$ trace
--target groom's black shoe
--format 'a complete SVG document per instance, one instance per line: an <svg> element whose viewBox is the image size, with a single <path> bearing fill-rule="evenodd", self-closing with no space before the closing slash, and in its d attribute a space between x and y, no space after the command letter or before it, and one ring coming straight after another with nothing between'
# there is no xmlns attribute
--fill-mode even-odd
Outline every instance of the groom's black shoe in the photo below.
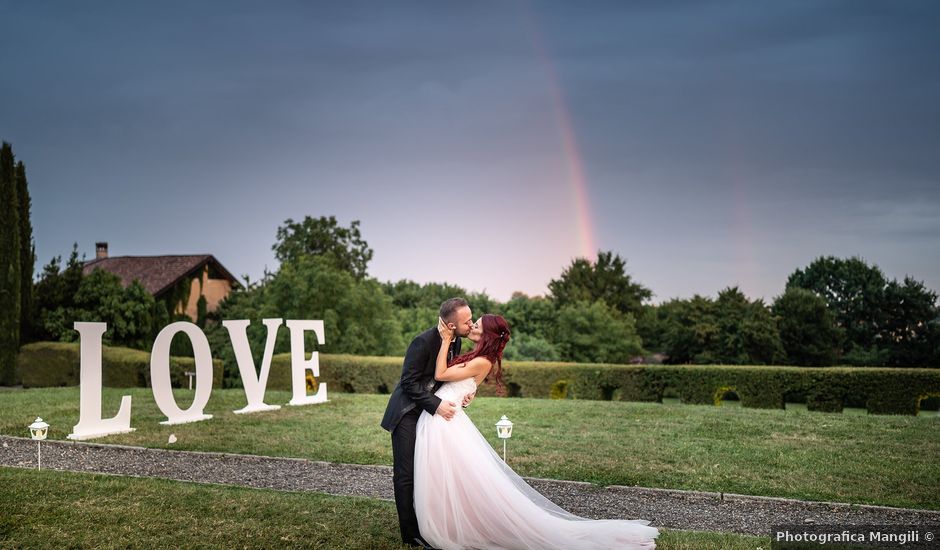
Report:
<svg viewBox="0 0 940 550"><path fill-rule="evenodd" d="M427 550L438 550L428 544L422 539L420 537L416 537L414 540L416 541L413 543L421 547L422 549Z"/></svg>

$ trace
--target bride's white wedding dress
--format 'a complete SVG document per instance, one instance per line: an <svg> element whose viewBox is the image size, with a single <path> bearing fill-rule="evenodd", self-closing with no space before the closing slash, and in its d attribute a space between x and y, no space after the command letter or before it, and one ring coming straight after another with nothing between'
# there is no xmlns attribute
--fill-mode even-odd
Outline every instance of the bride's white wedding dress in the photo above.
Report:
<svg viewBox="0 0 940 550"><path fill-rule="evenodd" d="M414 464L414 501L421 534L429 544L442 549L522 548L543 549L653 549L659 532L645 520L589 520L566 512L536 491L504 463L460 407L451 421L423 412L418 419ZM471 378L443 384L435 394L442 399L460 403L465 395L476 390L475 381Z"/></svg>

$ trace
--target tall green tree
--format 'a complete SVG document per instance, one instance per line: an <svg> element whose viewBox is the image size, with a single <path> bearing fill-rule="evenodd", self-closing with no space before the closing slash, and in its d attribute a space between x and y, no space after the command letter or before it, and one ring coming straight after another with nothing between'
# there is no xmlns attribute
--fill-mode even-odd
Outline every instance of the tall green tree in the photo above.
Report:
<svg viewBox="0 0 940 550"><path fill-rule="evenodd" d="M15 161L11 144L4 142L0 146L0 385L15 385L18 381L16 359L20 344L21 300L20 228L19 218L20 210L15 175Z"/></svg>
<svg viewBox="0 0 940 550"><path fill-rule="evenodd" d="M825 300L829 309L834 313L838 324L845 334L845 360L857 364L881 364L888 358L881 345L881 333L885 325L885 290L888 282L878 266L869 266L863 259L856 257L845 259L828 256L818 258L804 269L799 269L790 275L786 285L787 289L795 287L811 290Z"/></svg>
<svg viewBox="0 0 940 550"><path fill-rule="evenodd" d="M283 264L293 261L305 256L318 256L330 258L339 269L349 272L358 279L366 278L368 265L373 256L373 252L361 235L358 220L352 221L349 227L340 226L334 216L315 218L306 216L300 224L289 218L277 230L277 241L272 247L278 260Z"/></svg>
<svg viewBox="0 0 940 550"><path fill-rule="evenodd" d="M888 280L877 266L868 264L860 258L841 259L829 256L818 258L805 269L794 272L788 279L787 288L797 287L808 289L821 296L835 316L838 325L845 335L842 362L855 365L896 366L938 366L936 358L940 353L937 348L940 337L937 333L940 310L937 303L937 293L925 288L923 284L908 276L903 282Z"/></svg>
<svg viewBox="0 0 940 550"><path fill-rule="evenodd" d="M19 216L20 228L19 232L20 248L19 254L21 274L20 279L21 314L20 319L20 343L24 344L33 340L33 321L35 317L33 287L33 278L36 260L31 221L31 200L28 188L25 165L22 161L16 164L15 178L19 203Z"/></svg>
<svg viewBox="0 0 940 550"><path fill-rule="evenodd" d="M283 316L265 306L266 286L273 276L267 273L265 277L255 282L247 282L242 288L236 288L224 299L219 303L217 309L207 314L208 321L205 332L211 348L213 357L221 360L224 370L223 383L224 387L241 387L242 383L228 331L220 324L227 319L247 319L251 321L247 331L250 348L255 364L259 365L263 354L266 335L265 327L261 321L266 317L283 318ZM285 351L283 340L277 351ZM166 315L166 308L163 306L163 314ZM164 302L158 301L158 306Z"/></svg>
<svg viewBox="0 0 940 550"><path fill-rule="evenodd" d="M464 288L446 283L430 283L420 284L410 280L404 279L396 282L387 282L382 285L384 292L389 296L396 307L403 308L420 308L427 307L437 310L442 302L453 297L467 297L467 292Z"/></svg>
<svg viewBox="0 0 940 550"><path fill-rule="evenodd" d="M75 307L75 296L83 279L83 262L79 259L77 243L74 243L70 256L64 268L62 266L62 256L57 256L52 258L49 263L44 266L38 281L34 284L36 320L33 328L35 340L58 340L59 322L54 314L57 310L66 311Z"/></svg>
<svg viewBox="0 0 940 550"><path fill-rule="evenodd" d="M631 277L625 272L625 260L609 251L600 251L595 263L583 258L575 259L562 273L559 279L553 279L548 286L552 296L560 307L580 301L592 302L600 300L622 313L630 313L635 316L639 314L644 301L652 298L652 291L638 283L633 282Z"/></svg>
<svg viewBox="0 0 940 550"><path fill-rule="evenodd" d="M652 352L662 352L664 349L666 332L668 327L668 313L666 309L661 306L651 304L647 304L642 307L640 312L637 316L637 331L642 339L645 348Z"/></svg>
<svg viewBox="0 0 940 550"><path fill-rule="evenodd" d="M644 353L641 340L636 333L635 322L632 314L622 314L602 301L598 300L594 302L577 302L559 307L556 325L551 343L556 346L563 360L580 362L601 363L629 363L631 359Z"/></svg>
<svg viewBox="0 0 940 550"><path fill-rule="evenodd" d="M514 361L560 361L563 357L558 345L548 339L540 336L514 330L511 338L504 351L504 356L507 360Z"/></svg>
<svg viewBox="0 0 940 550"><path fill-rule="evenodd" d="M769 308L759 299L752 302L736 286L727 288L719 292L715 307L719 332L714 353L719 363L732 364L748 364L765 365L783 362L784 355L776 321Z"/></svg>
<svg viewBox="0 0 940 550"><path fill-rule="evenodd" d="M455 297L469 298L467 291L461 287L445 283L428 283L422 284L409 280L400 280L396 282L387 282L382 284L382 290L391 299L401 330L401 337L403 342L408 343L419 333L436 326L440 304L447 299ZM477 314L477 306L471 301L471 306Z"/></svg>
<svg viewBox="0 0 940 550"><path fill-rule="evenodd" d="M890 281L885 290L886 309L884 314L881 346L889 352L888 364L892 366L913 367L939 366L935 360L940 348L940 310L937 293L926 288L923 283L907 276L901 284L895 280Z"/></svg>
<svg viewBox="0 0 940 550"><path fill-rule="evenodd" d="M303 256L296 260L284 264L266 287L263 312L272 316L297 319L322 319L329 328L324 346L316 345L311 334L307 349L317 349L329 353L346 353L364 355L392 355L405 352L400 329L391 303L378 282L370 278L359 280L327 259L320 257ZM286 344L287 331L283 332L284 351L288 351Z"/></svg>
<svg viewBox="0 0 940 550"><path fill-rule="evenodd" d="M707 364L717 362L715 351L721 330L717 317L714 301L708 297L696 294L690 299L681 299L675 298L662 304L659 308L664 320L665 332L662 339L662 350L668 357L665 362L673 364Z"/></svg>
<svg viewBox="0 0 940 550"><path fill-rule="evenodd" d="M82 278L74 297L73 307L59 307L51 312L47 320L47 328L55 339L62 341L75 341L79 337L73 326L76 321L94 321L107 323L107 329L102 339L105 344L123 346L141 349L149 348L152 343L153 325L154 299L141 283L135 280L127 288L123 287L119 276L100 269L95 269L92 273Z"/></svg>
<svg viewBox="0 0 940 550"><path fill-rule="evenodd" d="M519 335L525 334L529 337L544 341L551 340L552 331L556 324L557 309L555 301L549 297L536 296L532 297L520 292L515 292L509 301L501 305L500 311L512 329L514 340Z"/></svg>
<svg viewBox="0 0 940 550"><path fill-rule="evenodd" d="M208 310L207 309L207 301L204 295L200 295L197 301L197 312L196 325L203 329L206 327Z"/></svg>
<svg viewBox="0 0 940 550"><path fill-rule="evenodd" d="M824 299L810 290L792 286L774 300L773 311L779 320L779 331L781 343L785 351L787 364L813 367L833 365L838 361L842 347L842 334L832 313L828 308Z"/></svg>
<svg viewBox="0 0 940 550"><path fill-rule="evenodd" d="M261 321L265 318L304 319L323 319L325 326L325 343L320 347L313 334L306 334L306 350L318 350L325 353L342 353L362 355L400 355L405 351L400 328L393 304L378 282L370 278L359 280L346 270L340 269L328 258L317 256L302 256L279 266L279 271L258 284L242 290L235 291L220 303L218 310L207 317L214 322L207 323L206 332L215 357L220 358L225 366L227 382L237 386L238 370L227 331L218 321L225 319L247 319L251 321L247 331L251 351L257 365L264 350L266 329ZM286 326L280 326L274 351L281 353L290 351L289 331Z"/></svg>

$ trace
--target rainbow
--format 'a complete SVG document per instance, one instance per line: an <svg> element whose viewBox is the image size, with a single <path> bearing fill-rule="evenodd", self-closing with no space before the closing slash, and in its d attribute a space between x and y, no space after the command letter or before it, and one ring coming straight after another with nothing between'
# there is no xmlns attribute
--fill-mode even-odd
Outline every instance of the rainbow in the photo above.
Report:
<svg viewBox="0 0 940 550"><path fill-rule="evenodd" d="M579 146L571 121L570 112L553 62L541 34L538 30L531 10L525 5L525 17L535 50L544 69L548 80L555 122L561 138L564 156L567 166L567 179L572 191L578 235L579 249L579 256L595 261L597 250L589 199L588 187Z"/></svg>

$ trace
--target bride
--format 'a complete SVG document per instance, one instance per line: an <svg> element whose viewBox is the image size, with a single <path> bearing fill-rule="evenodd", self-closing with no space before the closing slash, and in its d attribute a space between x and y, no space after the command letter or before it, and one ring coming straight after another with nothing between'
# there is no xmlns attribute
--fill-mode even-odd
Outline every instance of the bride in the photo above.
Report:
<svg viewBox="0 0 940 550"><path fill-rule="evenodd" d="M608 548L633 549L653 549L659 532L645 520L589 520L566 512L536 491L502 461L465 413L459 407L452 421L423 411L417 423L415 455L414 505L421 533L429 544L442 549L483 548L593 549ZM442 322L438 323L442 341L436 364L435 379L447 382L434 393L442 399L460 402L464 395L475 391L480 383L491 378L501 390L503 383L502 353L510 337L509 326L501 316L488 314L482 316L473 326L468 338L476 343L473 350L447 362L448 348L454 337L453 332Z"/></svg>

